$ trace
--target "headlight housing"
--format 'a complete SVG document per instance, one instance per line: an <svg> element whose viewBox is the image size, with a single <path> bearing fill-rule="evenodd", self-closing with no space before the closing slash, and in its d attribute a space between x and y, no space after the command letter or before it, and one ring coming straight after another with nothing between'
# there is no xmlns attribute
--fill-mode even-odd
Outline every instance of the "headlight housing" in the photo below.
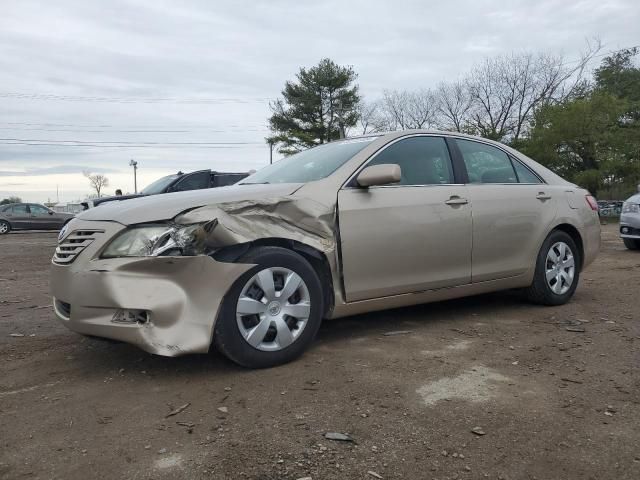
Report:
<svg viewBox="0 0 640 480"><path fill-rule="evenodd" d="M624 202L622 208L622 213L639 213L640 211L640 205L634 203L628 202Z"/></svg>
<svg viewBox="0 0 640 480"><path fill-rule="evenodd" d="M110 241L102 253L100 258L135 257L160 256L188 256L205 254L206 246L203 224L182 225L174 224L146 224L129 227Z"/></svg>

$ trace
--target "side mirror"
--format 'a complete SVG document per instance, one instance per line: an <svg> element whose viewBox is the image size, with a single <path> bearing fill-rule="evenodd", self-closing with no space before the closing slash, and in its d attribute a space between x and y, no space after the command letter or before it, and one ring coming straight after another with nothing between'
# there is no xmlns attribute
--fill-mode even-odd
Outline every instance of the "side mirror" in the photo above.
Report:
<svg viewBox="0 0 640 480"><path fill-rule="evenodd" d="M378 165L370 166L363 169L357 177L356 180L359 186L367 188L366 187L383 185L400 182L401 178L401 169L399 165L395 164L380 164Z"/></svg>
<svg viewBox="0 0 640 480"><path fill-rule="evenodd" d="M48 210L49 215L53 215L55 212L51 210Z"/></svg>

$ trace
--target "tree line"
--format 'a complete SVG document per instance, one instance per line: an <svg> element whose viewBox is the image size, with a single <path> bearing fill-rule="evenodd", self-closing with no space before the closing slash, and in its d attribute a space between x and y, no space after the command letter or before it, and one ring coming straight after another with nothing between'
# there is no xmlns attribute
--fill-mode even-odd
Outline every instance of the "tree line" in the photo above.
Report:
<svg viewBox="0 0 640 480"><path fill-rule="evenodd" d="M634 191L640 178L640 69L633 63L639 49L631 47L602 56L600 43L587 45L578 60L568 60L561 55L546 53L517 53L484 59L457 81L440 83L434 87L411 90L385 90L379 99L363 99L357 84L357 74L352 66L341 66L329 59L323 59L317 66L300 69L295 80L286 82L281 98L271 104L272 113L268 123L273 134L266 141L277 145L280 152L286 155L346 136L409 129L437 129L471 134L503 142L518 149L559 174L597 194L622 198ZM587 71L589 64L598 57L604 57L595 71Z"/></svg>

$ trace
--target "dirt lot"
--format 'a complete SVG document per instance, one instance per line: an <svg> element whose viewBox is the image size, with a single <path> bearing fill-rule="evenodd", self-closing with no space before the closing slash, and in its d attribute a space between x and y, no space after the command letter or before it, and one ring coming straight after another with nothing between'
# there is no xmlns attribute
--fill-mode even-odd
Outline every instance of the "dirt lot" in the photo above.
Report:
<svg viewBox="0 0 640 480"><path fill-rule="evenodd" d="M0 238L0 478L127 478L368 479L382 478L640 479L640 328L639 317L640 253L625 250L612 225L603 228L603 250L595 264L585 271L573 302L558 308L531 306L509 292L360 316L325 323L313 348L297 362L270 370L251 371L238 368L216 354L171 359L152 356L127 345L84 338L57 324L49 307L48 265L57 237L52 233L14 233ZM332 441L323 436L328 432L348 433L355 442ZM179 414L167 416L172 410L187 405ZM471 432L479 426L484 436Z"/></svg>

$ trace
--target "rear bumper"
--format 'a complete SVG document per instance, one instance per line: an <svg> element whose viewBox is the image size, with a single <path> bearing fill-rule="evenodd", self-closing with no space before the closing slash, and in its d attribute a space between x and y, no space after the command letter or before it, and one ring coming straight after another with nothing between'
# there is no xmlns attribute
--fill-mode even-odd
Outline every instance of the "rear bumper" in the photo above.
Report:
<svg viewBox="0 0 640 480"><path fill-rule="evenodd" d="M224 296L234 281L253 265L224 263L218 262L208 256L101 259L83 259L84 252L70 265L51 264L51 291L54 298L54 311L58 320L70 329L78 333L117 340L133 344L148 352L166 356L176 356L189 353L203 353L208 351L219 308ZM143 312L142 321L123 322L122 313L132 312Z"/></svg>

